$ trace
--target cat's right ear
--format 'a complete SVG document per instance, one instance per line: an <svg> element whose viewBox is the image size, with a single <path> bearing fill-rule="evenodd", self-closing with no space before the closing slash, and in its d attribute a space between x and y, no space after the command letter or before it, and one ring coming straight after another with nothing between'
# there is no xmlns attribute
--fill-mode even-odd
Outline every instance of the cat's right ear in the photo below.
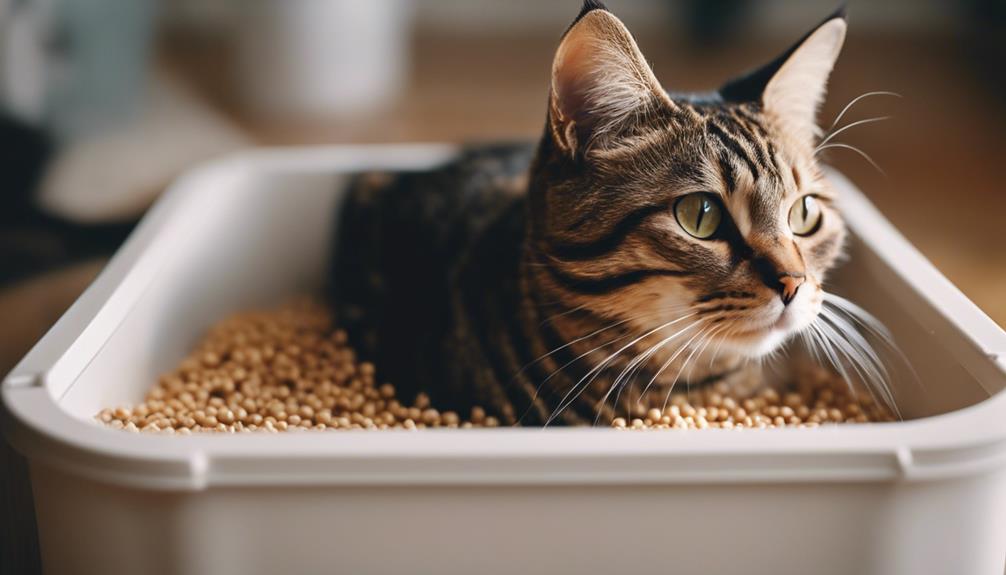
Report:
<svg viewBox="0 0 1006 575"><path fill-rule="evenodd" d="M667 97L639 50L635 41L622 22L596 0L586 0L580 14L564 35L553 61L550 94L549 125L554 142L563 152L571 157L584 154L591 147L601 145L639 109Z"/></svg>

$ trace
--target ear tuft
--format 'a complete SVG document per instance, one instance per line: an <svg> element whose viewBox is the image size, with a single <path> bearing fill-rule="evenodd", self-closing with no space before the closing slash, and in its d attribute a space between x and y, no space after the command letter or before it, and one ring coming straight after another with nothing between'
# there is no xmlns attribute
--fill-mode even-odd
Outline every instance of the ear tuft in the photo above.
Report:
<svg viewBox="0 0 1006 575"><path fill-rule="evenodd" d="M553 61L550 96L549 122L554 140L567 154L576 155L598 142L624 122L636 111L651 102L663 92L631 35L622 23L598 2L587 0L580 15L564 36Z"/></svg>

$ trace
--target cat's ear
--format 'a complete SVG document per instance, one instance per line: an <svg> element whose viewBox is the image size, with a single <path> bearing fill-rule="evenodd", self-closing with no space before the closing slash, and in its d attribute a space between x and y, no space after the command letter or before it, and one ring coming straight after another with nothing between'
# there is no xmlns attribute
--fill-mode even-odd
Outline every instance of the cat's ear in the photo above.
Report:
<svg viewBox="0 0 1006 575"><path fill-rule="evenodd" d="M553 61L551 79L549 121L553 139L562 151L571 156L583 153L592 146L601 144L638 110L666 96L638 48L636 42L621 21L595 0L586 0L580 14L564 35Z"/></svg>
<svg viewBox="0 0 1006 575"><path fill-rule="evenodd" d="M817 123L817 112L825 97L827 82L844 42L847 27L844 7L824 21L778 58L767 65L745 76L730 82L719 91L725 101L759 102L765 113L775 118L781 129L811 146L820 133Z"/></svg>

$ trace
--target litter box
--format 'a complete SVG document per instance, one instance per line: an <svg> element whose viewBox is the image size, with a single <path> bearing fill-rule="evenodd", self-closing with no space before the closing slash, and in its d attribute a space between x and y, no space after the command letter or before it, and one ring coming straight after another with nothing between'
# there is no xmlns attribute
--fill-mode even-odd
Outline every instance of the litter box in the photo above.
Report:
<svg viewBox="0 0 1006 575"><path fill-rule="evenodd" d="M234 310L279 303L290 296L320 290L325 277L339 200L350 172L366 169L420 169L444 162L456 152L450 145L405 145L250 151L197 169L173 184L94 283L5 379L2 388L7 438L29 461L44 570L55 575L103 571L192 574L357 573L605 573L658 570L678 573L1003 574L1006 551L1006 394L1006 334L922 257L845 178L833 173L852 232L849 261L834 275L838 290L884 320L920 377L895 373L895 391L905 422L794 429L625 432L607 429L499 429L174 436L128 433L105 428L92 419L102 407L137 402L158 374L172 367L210 324Z"/></svg>

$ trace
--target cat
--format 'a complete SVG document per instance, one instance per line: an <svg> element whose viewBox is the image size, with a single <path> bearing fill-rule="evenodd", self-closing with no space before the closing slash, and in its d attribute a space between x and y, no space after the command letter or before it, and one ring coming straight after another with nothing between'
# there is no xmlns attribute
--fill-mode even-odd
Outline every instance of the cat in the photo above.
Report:
<svg viewBox="0 0 1006 575"><path fill-rule="evenodd" d="M469 147L445 167L425 172L359 175L351 185L341 211L332 279L335 314L362 356L375 362L380 376L407 392L428 391L438 406L460 410L477 403L512 425L591 424L665 401L672 388L748 376L744 360L769 354L811 326L823 307L822 283L842 253L846 230L832 190L814 154L821 133L815 119L847 30L844 10L826 19L778 58L709 94L671 94L661 87L624 24L598 1L588 0L560 41L552 66L545 130L538 143Z"/></svg>

